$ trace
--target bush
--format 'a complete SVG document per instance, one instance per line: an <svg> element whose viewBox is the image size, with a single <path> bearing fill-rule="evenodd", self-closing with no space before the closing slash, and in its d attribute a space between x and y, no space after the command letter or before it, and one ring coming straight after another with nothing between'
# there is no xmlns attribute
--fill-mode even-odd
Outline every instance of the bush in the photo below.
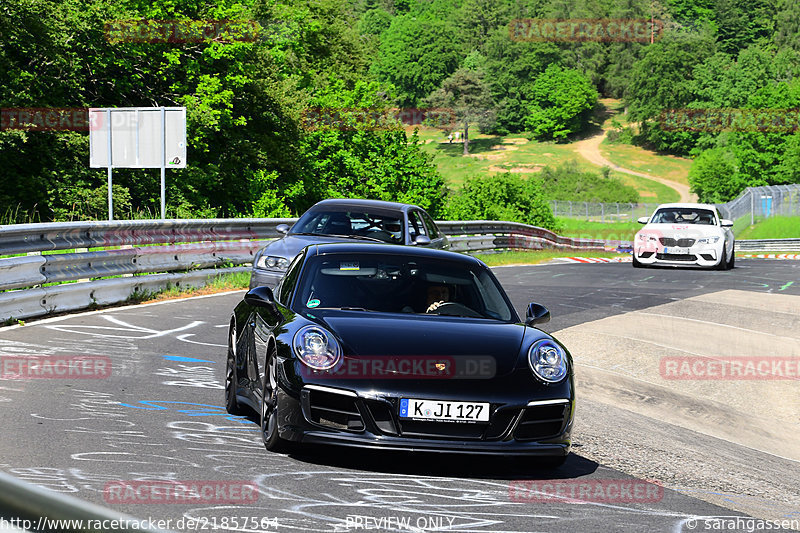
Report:
<svg viewBox="0 0 800 533"><path fill-rule="evenodd" d="M545 140L566 140L568 135L584 130L587 126L592 110L596 104L599 96L597 91L588 78L578 71L551 65L537 78L532 90L530 112L526 120L526 126L531 129L535 137Z"/></svg>
<svg viewBox="0 0 800 533"><path fill-rule="evenodd" d="M450 220L498 220L524 223L557 231L558 225L545 197L540 184L536 181L506 173L489 177L472 177L467 179L458 191L449 198L444 210L444 217Z"/></svg>
<svg viewBox="0 0 800 533"><path fill-rule="evenodd" d="M545 167L537 178L541 183L542 189L548 199L590 202L638 202L640 197L636 189L623 183L617 178L610 176L610 170L605 166L600 174L589 171L581 171L578 167L576 162L570 161L555 168Z"/></svg>
<svg viewBox="0 0 800 533"><path fill-rule="evenodd" d="M738 162L734 154L725 148L715 148L702 152L694 161L689 172L689 181L692 192L698 195L699 201L705 203L722 203L732 200L748 185L742 175L737 172Z"/></svg>

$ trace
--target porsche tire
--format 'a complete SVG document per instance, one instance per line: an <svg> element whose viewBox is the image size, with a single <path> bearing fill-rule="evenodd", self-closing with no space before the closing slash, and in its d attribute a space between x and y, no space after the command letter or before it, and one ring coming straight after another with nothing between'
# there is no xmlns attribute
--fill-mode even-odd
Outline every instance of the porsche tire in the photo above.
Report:
<svg viewBox="0 0 800 533"><path fill-rule="evenodd" d="M281 410L277 392L278 387L277 380L277 353L273 347L268 358L263 387L260 414L260 425L263 444L268 451L279 453L289 453L293 448L292 443L280 437L278 429L278 422Z"/></svg>
<svg viewBox="0 0 800 533"><path fill-rule="evenodd" d="M236 385L238 382L238 374L236 366L236 356L235 352L236 339L235 328L232 324L229 336L229 342L226 360L225 393L225 402L226 410L229 414L236 415L244 415L246 410L238 403L236 397Z"/></svg>

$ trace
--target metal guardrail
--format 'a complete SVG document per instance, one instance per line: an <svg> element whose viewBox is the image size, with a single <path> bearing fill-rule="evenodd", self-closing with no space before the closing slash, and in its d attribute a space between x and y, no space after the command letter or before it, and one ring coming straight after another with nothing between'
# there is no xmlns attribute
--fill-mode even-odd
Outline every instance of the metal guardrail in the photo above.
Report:
<svg viewBox="0 0 800 533"><path fill-rule="evenodd" d="M225 273L246 271L257 251L273 238L280 236L275 227L280 224L293 224L297 219L272 219L148 220L54 223L0 226L0 255L33 253L0 259L0 320L20 319L123 302L133 295L155 292L169 286L187 287L204 285L212 277ZM520 223L497 221L440 221L436 224L449 237L452 251L471 252L516 249L532 250L550 248L583 250L624 249L627 242L563 237L545 229ZM800 239L776 239L761 241L737 241L737 249L751 251L800 250ZM84 251L88 246L100 250Z"/></svg>
<svg viewBox="0 0 800 533"><path fill-rule="evenodd" d="M800 251L800 238L785 238L783 239L771 239L749 240L736 240L735 245L736 251L756 251L760 252L775 251Z"/></svg>
<svg viewBox="0 0 800 533"><path fill-rule="evenodd" d="M19 531L61 531L65 532L108 531L131 533L171 533L165 530L149 528L148 520L140 520L82 500L65 494L52 491L24 482L0 471L0 519L5 521L0 523L0 530Z"/></svg>
<svg viewBox="0 0 800 533"><path fill-rule="evenodd" d="M248 270L240 265L250 264L258 250L273 238L280 236L275 227L280 224L293 224L297 219L212 219L208 220L146 220L52 223L0 226L0 255L29 254L0 259L0 305L0 320L20 319L123 302L133 295L156 291L169 286L199 286L215 275ZM468 252L507 249L541 249L546 248L603 249L603 240L563 238L548 230L519 223L491 221L442 221L437 224L450 238L452 251Z"/></svg>

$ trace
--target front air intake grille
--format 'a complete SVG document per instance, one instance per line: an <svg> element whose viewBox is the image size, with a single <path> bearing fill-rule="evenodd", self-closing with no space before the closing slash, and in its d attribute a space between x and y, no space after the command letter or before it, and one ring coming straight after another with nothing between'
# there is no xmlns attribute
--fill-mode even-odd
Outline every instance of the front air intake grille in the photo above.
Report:
<svg viewBox="0 0 800 533"><path fill-rule="evenodd" d="M361 431L365 428L363 420L356 404L356 398L352 396L317 390L309 390L308 411L307 415L311 422L324 426L336 429L350 431Z"/></svg>
<svg viewBox="0 0 800 533"><path fill-rule="evenodd" d="M679 261L692 262L696 261L696 256L693 254L669 254L659 253L656 255L657 259L671 261Z"/></svg>
<svg viewBox="0 0 800 533"><path fill-rule="evenodd" d="M385 434L397 436L399 432L392 414L392 406L390 403L378 400L364 400L364 404L366 405L375 424L380 431Z"/></svg>
<svg viewBox="0 0 800 533"><path fill-rule="evenodd" d="M486 423L431 421L401 420L401 436L406 437L417 438L460 439L477 440L481 439L487 427Z"/></svg>
<svg viewBox="0 0 800 533"><path fill-rule="evenodd" d="M691 238L682 238L678 239L665 237L660 237L659 241L663 246L672 247L692 247L695 243L695 239Z"/></svg>
<svg viewBox="0 0 800 533"><path fill-rule="evenodd" d="M556 437L563 432L569 408L569 404L560 404L558 405L547 405L528 407L524 409L521 419L514 431L514 438L517 440L544 440Z"/></svg>

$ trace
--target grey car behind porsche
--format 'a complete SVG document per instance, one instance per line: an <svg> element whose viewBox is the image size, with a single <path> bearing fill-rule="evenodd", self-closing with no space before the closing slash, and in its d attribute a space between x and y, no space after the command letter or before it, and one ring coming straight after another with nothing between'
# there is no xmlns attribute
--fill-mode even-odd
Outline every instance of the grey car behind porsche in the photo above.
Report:
<svg viewBox="0 0 800 533"><path fill-rule="evenodd" d="M415 205L373 200L349 199L330 199L319 202L306 211L291 228L286 224L279 225L276 229L285 235L281 238L268 244L258 252L254 258L249 288L264 286L274 287L286 271L289 265L302 249L309 245L334 242L377 242L444 249L449 249L448 240L425 210Z"/></svg>

